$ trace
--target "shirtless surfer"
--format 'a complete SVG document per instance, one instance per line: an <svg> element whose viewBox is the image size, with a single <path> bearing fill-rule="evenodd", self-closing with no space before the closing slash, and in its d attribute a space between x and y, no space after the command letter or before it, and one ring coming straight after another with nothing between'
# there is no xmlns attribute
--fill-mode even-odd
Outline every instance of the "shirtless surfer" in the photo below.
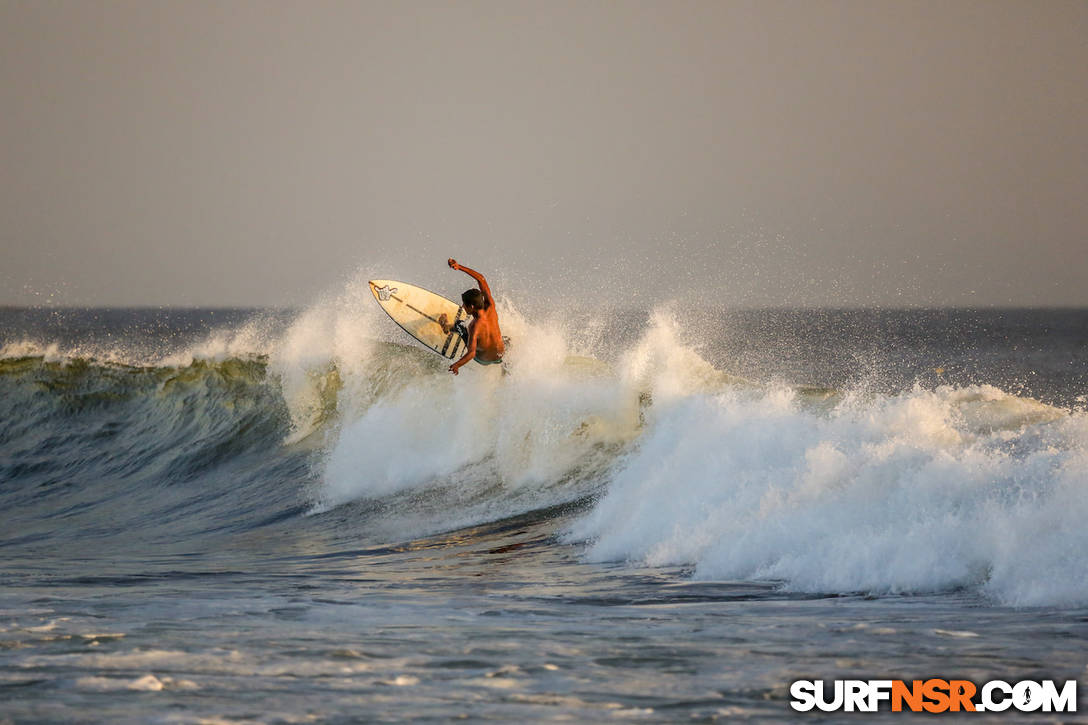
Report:
<svg viewBox="0 0 1088 725"><path fill-rule="evenodd" d="M465 327L460 321L451 325L447 315L443 313L437 320L446 334L455 331L464 338L467 349L465 355L449 367L450 372L457 376L459 368L473 359L482 366L501 363L505 348L499 326L493 298L487 282L481 274L458 263L450 257L448 264L450 268L464 272L477 281L480 289L469 289L462 294L463 309L474 319Z"/></svg>

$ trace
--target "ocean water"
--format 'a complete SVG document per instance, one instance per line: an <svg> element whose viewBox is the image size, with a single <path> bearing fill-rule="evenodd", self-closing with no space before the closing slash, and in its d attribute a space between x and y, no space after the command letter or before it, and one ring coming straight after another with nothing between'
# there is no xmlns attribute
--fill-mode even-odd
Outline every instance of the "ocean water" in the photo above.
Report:
<svg viewBox="0 0 1088 725"><path fill-rule="evenodd" d="M789 709L791 681L818 678L1086 679L1088 653L1088 310L687 311L669 308L530 319L504 300L499 318L513 341L505 370L469 366L455 379L438 358L412 345L369 299L365 283L355 283L302 310L0 310L0 722L136 722L605 721L820 720Z"/></svg>

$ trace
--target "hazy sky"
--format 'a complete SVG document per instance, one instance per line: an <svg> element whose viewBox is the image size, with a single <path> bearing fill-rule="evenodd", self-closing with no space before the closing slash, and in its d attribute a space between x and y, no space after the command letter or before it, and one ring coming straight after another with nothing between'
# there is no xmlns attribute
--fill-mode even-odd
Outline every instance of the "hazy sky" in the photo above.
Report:
<svg viewBox="0 0 1088 725"><path fill-rule="evenodd" d="M357 270L455 292L467 284L442 265L450 254L492 275L505 292L581 307L597 297L622 303L708 292L730 305L1088 305L1088 3L1039 0L622 2L364 2L0 0L0 304L295 305L338 287Z"/></svg>

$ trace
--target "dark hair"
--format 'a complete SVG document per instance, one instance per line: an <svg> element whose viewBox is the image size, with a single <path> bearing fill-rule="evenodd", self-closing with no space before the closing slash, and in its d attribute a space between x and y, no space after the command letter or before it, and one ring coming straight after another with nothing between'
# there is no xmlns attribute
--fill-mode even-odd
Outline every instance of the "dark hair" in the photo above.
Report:
<svg viewBox="0 0 1088 725"><path fill-rule="evenodd" d="M474 288L466 291L462 294L462 301L464 306L472 306L479 309L487 309L489 305L486 295L479 289Z"/></svg>

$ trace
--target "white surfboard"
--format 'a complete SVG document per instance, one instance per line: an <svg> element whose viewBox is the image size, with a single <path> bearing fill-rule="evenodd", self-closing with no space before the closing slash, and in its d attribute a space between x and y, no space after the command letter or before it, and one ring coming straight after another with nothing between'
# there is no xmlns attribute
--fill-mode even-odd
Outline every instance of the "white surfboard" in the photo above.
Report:
<svg viewBox="0 0 1088 725"><path fill-rule="evenodd" d="M439 316L445 313L450 324L466 318L466 313L460 305L428 290L409 284L393 280L370 280L369 284L377 302L393 321L427 348L450 360L456 360L464 354L465 344L456 332L444 333L438 321Z"/></svg>

